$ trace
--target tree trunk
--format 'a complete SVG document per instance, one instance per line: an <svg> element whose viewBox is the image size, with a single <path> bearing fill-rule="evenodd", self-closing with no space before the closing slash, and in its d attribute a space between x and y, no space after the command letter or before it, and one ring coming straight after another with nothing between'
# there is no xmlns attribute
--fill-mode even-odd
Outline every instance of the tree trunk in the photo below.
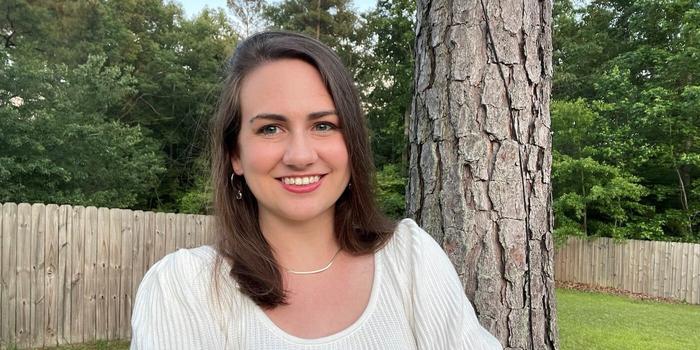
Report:
<svg viewBox="0 0 700 350"><path fill-rule="evenodd" d="M418 12L416 50L415 92L409 124L409 181L407 189L407 209L409 214L441 243L454 264L483 325L498 337L506 349L559 349L554 289L551 193L551 142L549 109L552 71L551 1L521 0L418 0Z"/></svg>

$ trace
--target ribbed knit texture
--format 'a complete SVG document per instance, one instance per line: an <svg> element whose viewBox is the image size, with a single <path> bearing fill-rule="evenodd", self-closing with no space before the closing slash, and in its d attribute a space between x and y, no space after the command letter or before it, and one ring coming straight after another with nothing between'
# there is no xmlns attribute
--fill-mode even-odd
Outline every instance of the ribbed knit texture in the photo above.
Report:
<svg viewBox="0 0 700 350"><path fill-rule="evenodd" d="M139 286L132 318L132 350L171 349L255 349L259 350L302 349L368 350L373 349L501 349L499 342L479 324L473 309L465 295L455 270L444 252L435 241L412 220L406 219L399 224L393 237L387 245L375 254L375 273L370 300L363 314L349 327L332 335L315 339L303 339L290 335L275 325L253 301L237 290L235 282L227 275L228 265L221 266L218 294L213 287L213 268L216 252L208 246L178 251L168 255L151 267Z"/></svg>

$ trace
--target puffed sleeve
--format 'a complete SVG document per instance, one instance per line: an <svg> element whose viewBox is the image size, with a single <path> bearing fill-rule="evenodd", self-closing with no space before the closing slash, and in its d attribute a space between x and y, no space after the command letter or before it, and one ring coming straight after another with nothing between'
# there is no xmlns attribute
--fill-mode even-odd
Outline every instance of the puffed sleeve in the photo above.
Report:
<svg viewBox="0 0 700 350"><path fill-rule="evenodd" d="M203 288L202 284L206 279L206 269L202 269L202 263L192 254L186 250L180 250L165 257L149 269L139 286L132 315L132 331L131 350L176 349L217 349L224 348L218 342L221 337L213 316L211 307L207 304L209 288Z"/></svg>
<svg viewBox="0 0 700 350"><path fill-rule="evenodd" d="M503 349L498 340L480 325L473 308L464 291L458 276L451 262L446 254L433 238L411 220L404 220L403 224L407 226L411 233L413 240L412 248L414 276L412 296L413 300L414 322L414 334L419 349L438 349L442 350L465 349Z"/></svg>

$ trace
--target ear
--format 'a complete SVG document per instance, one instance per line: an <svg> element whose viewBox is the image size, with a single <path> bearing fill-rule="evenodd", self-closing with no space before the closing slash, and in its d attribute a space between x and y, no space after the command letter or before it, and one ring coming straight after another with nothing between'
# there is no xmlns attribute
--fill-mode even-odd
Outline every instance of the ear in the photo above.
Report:
<svg viewBox="0 0 700 350"><path fill-rule="evenodd" d="M231 159L231 162L233 170L236 175L241 176L243 175L243 169L241 165L240 159L238 156L234 155L232 155L230 159Z"/></svg>

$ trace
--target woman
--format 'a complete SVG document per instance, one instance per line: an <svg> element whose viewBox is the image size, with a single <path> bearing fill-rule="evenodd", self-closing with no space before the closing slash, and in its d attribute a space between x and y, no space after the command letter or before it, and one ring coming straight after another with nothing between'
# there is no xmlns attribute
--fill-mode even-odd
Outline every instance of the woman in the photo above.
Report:
<svg viewBox="0 0 700 350"><path fill-rule="evenodd" d="M501 349L499 342L480 326L451 263L436 242L411 220L391 224L377 209L372 192L372 164L365 122L353 81L335 53L316 40L298 34L271 32L255 35L240 44L230 62L217 116L212 125L214 203L220 236L216 246L182 250L165 257L150 269L140 285L134 308L132 349Z"/></svg>

